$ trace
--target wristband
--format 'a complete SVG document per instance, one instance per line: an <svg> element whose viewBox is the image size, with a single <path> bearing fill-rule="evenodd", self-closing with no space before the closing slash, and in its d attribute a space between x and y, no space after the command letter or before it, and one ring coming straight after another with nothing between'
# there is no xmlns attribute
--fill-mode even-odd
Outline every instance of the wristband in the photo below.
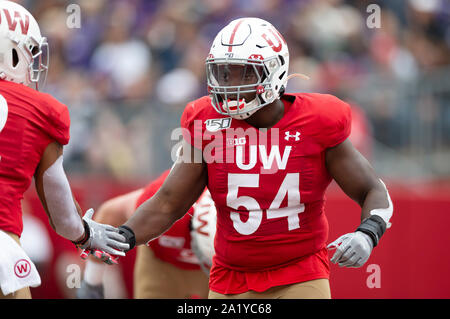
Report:
<svg viewBox="0 0 450 319"><path fill-rule="evenodd" d="M130 247L124 252L127 252L135 247L136 244L135 235L133 231L130 227L123 225L122 225L118 227L119 231L119 234L123 235L126 239L126 240Z"/></svg>
<svg viewBox="0 0 450 319"><path fill-rule="evenodd" d="M90 238L90 229L88 223L84 220L82 220L84 228L84 236L81 240L77 241L72 241L73 244L78 247L83 246Z"/></svg>
<svg viewBox="0 0 450 319"><path fill-rule="evenodd" d="M381 237L384 233L386 229L386 223L381 217L376 215L373 215L368 218L365 219L356 230L356 231L360 231L366 234L372 239L373 243L373 247L377 246L378 243Z"/></svg>

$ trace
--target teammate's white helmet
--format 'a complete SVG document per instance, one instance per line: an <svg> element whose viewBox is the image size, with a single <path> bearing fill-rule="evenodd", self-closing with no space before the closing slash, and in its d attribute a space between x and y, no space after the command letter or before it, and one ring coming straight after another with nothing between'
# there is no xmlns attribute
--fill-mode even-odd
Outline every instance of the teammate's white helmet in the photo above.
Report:
<svg viewBox="0 0 450 319"><path fill-rule="evenodd" d="M202 267L205 272L209 272L209 270L212 265L212 260L214 253L214 239L216 231L216 224L217 214L215 205L208 190L206 190L197 202L193 205L194 211L191 223L191 248L199 260Z"/></svg>
<svg viewBox="0 0 450 319"><path fill-rule="evenodd" d="M0 1L0 78L5 80L28 85L34 83L37 90L44 85L46 79L48 68L48 46L46 38L41 36L40 30L37 22L28 10L18 4L8 1Z"/></svg>
<svg viewBox="0 0 450 319"><path fill-rule="evenodd" d="M287 84L289 61L288 47L283 37L271 23L258 18L241 18L231 22L217 34L206 60L206 67L208 90L212 101L212 105L218 113L245 120L260 108L273 102L283 94ZM238 84L226 84L224 79L226 70L231 65L240 66L240 71L243 80ZM250 101L246 101L242 98L243 94L256 92L256 98Z"/></svg>

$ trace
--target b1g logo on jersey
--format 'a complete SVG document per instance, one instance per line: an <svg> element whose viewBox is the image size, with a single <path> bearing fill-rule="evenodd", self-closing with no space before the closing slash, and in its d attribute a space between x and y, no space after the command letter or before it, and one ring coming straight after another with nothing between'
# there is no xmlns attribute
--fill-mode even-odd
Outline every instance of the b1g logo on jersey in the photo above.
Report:
<svg viewBox="0 0 450 319"><path fill-rule="evenodd" d="M232 118L221 118L219 119L209 119L205 121L206 129L211 132L216 132L220 130L226 129L231 127L231 124Z"/></svg>
<svg viewBox="0 0 450 319"><path fill-rule="evenodd" d="M226 142L227 146L241 146L246 144L246 139L245 137L242 137L238 138L227 138Z"/></svg>

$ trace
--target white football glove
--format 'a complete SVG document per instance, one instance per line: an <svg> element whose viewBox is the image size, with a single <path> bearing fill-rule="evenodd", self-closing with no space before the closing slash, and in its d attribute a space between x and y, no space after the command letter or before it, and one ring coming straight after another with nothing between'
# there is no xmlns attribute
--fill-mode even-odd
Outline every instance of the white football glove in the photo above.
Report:
<svg viewBox="0 0 450 319"><path fill-rule="evenodd" d="M129 249L129 245L126 239L123 235L119 234L119 230L111 225L103 224L95 222L92 218L94 211L93 209L89 209L84 216L83 220L88 224L90 232L90 236L88 240L83 245L79 245L80 248L88 250L99 250L107 253L113 255L121 256L125 256L124 250L125 251Z"/></svg>
<svg viewBox="0 0 450 319"><path fill-rule="evenodd" d="M346 234L340 237L336 240L328 245L327 249L331 250L336 248L336 251L330 261L336 264L337 262L340 267L358 268L362 266L368 259L372 251L373 247L373 243L371 238L366 234L357 230L356 232Z"/></svg>
<svg viewBox="0 0 450 319"><path fill-rule="evenodd" d="M101 251L97 249L82 249L82 251L80 255L81 258L85 260L92 254L95 258L109 265L117 265L119 256L114 256L110 254L103 251Z"/></svg>

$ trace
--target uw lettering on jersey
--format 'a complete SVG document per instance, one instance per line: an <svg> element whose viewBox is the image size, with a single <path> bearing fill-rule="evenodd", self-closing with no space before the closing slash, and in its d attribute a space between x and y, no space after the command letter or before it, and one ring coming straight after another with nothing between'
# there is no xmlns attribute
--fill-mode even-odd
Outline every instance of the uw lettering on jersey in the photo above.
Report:
<svg viewBox="0 0 450 319"><path fill-rule="evenodd" d="M217 208L217 227L214 262L221 266L240 271L255 271L275 269L295 262L306 256L317 252L325 247L328 233L328 224L323 210L325 190L332 180L325 167L325 150L342 142L350 135L351 113L348 104L331 95L315 94L285 94L282 99L285 106L284 116L271 130L259 130L242 121L233 119L229 127L222 130L209 131L205 124L210 119L219 119L225 117L216 113L210 104L210 97L204 97L188 104L181 119L185 140L203 151L203 159L207 162L208 176L208 186Z"/></svg>
<svg viewBox="0 0 450 319"><path fill-rule="evenodd" d="M20 84L0 80L0 229L20 236L23 228L21 216L22 212L20 203L24 193L28 188L35 171L45 149L50 142L56 141L63 145L69 142L70 117L67 107L49 95L32 89Z"/></svg>
<svg viewBox="0 0 450 319"><path fill-rule="evenodd" d="M193 212L192 207L182 218L178 220L163 234L149 243L149 246L157 258L164 261L172 264L182 269L191 270L199 270L200 268L198 259L195 255L191 248L191 243L190 224ZM136 208L154 195L162 185L170 171L168 169L155 180L147 185L136 203Z"/></svg>

